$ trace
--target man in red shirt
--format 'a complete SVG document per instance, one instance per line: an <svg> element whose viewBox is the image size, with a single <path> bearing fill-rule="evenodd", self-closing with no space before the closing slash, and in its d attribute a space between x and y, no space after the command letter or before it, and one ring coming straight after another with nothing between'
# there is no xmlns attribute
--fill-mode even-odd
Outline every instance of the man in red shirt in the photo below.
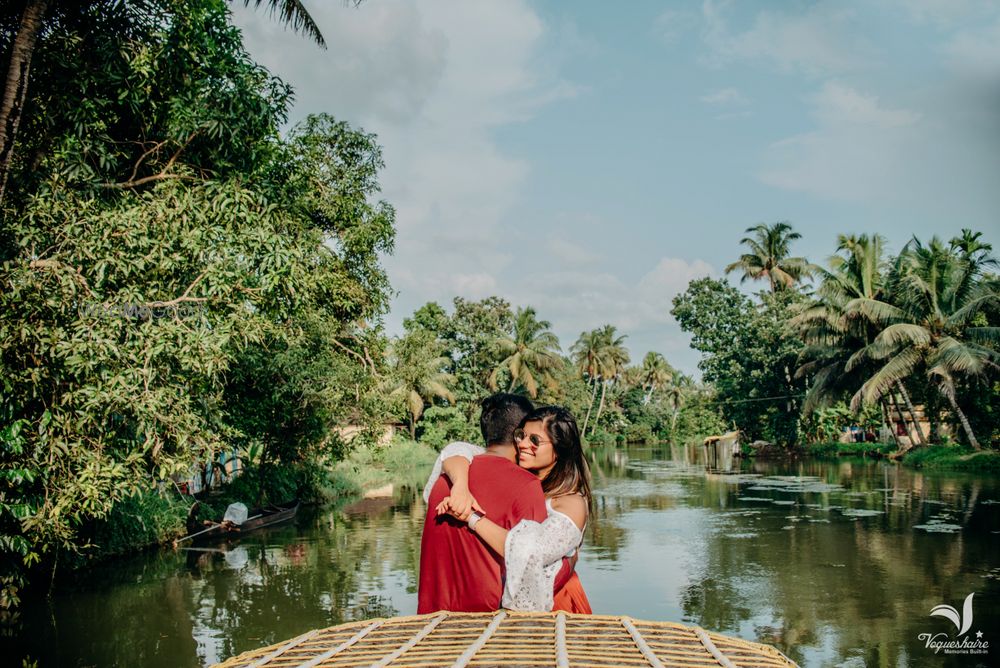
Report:
<svg viewBox="0 0 1000 668"><path fill-rule="evenodd" d="M448 515L436 515L435 508L450 493L450 481L442 474L435 483L430 494L422 537L418 597L418 615L443 610L469 612L492 611L499 609L502 593L503 559L472 532L466 524ZM513 434L519 423L533 408L527 398L508 394L497 394L483 400L480 427L488 449L485 454L473 458L469 470L469 488L489 519L509 530L524 518L540 522L546 519L547 513L540 483L535 476L517 466Z"/></svg>

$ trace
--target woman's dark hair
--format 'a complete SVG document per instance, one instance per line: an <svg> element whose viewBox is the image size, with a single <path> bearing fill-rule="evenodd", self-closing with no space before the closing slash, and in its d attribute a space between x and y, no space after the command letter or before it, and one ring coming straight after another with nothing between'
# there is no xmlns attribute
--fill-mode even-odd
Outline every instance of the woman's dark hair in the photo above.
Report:
<svg viewBox="0 0 1000 668"><path fill-rule="evenodd" d="M584 455L578 425L572 413L566 409L558 406L543 406L534 410L523 419L520 426L523 428L526 423L540 421L553 444L556 460L553 467L541 482L544 495L549 498L580 492L590 505L591 501L590 476L589 466Z"/></svg>

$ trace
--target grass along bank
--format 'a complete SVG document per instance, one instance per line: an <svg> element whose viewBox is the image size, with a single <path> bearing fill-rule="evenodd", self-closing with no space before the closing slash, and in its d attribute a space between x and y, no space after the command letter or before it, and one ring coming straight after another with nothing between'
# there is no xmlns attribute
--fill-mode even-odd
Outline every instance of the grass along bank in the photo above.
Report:
<svg viewBox="0 0 1000 668"><path fill-rule="evenodd" d="M321 489L327 501L338 501L357 497L368 491L379 489L391 484L397 489L401 487L422 488L439 452L427 444L405 439L394 439L389 446L357 449L344 459L336 463L328 474L327 482Z"/></svg>
<svg viewBox="0 0 1000 668"><path fill-rule="evenodd" d="M897 450L895 444L890 443L870 442L862 443L850 442L846 443L833 441L808 444L804 447L806 454L810 456L827 458L834 457L848 457L867 456L879 458L888 456Z"/></svg>
<svg viewBox="0 0 1000 668"><path fill-rule="evenodd" d="M993 450L985 450L977 451L968 446L950 445L934 445L912 450L902 459L903 463L915 467L987 472L1000 472L1000 452Z"/></svg>
<svg viewBox="0 0 1000 668"><path fill-rule="evenodd" d="M995 471L1000 472L1000 452L993 450L975 451L971 447L960 445L933 445L913 449L901 459L902 463L912 467L989 472ZM822 458L851 457L863 456L880 458L889 456L898 451L894 443L855 443L821 442L805 445L805 453L810 456Z"/></svg>

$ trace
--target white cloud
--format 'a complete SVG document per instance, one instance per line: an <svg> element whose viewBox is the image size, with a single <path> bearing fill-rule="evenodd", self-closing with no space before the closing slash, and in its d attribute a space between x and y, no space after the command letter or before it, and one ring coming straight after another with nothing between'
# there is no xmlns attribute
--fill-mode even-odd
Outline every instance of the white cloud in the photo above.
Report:
<svg viewBox="0 0 1000 668"><path fill-rule="evenodd" d="M737 106L739 107L748 105L749 101L738 89L730 87L711 91L700 98L703 103L715 106Z"/></svg>
<svg viewBox="0 0 1000 668"><path fill-rule="evenodd" d="M355 9L339 3L322 3L310 8L330 48L323 52L305 38L286 32L263 12L237 9L237 23L244 26L247 46L255 58L295 87L297 98L293 118L325 110L377 134L384 151L383 196L397 208L397 252L383 261L399 297L395 300L390 325L427 300L449 301L456 295L477 298L496 292L498 273L512 260L502 227L531 168L526 161L502 152L492 133L499 127L528 119L543 106L580 92L549 69L540 52L547 28L526 2L408 0L388 3L364 3Z"/></svg>
<svg viewBox="0 0 1000 668"><path fill-rule="evenodd" d="M686 33L695 32L698 26L699 18L695 12L675 9L667 9L653 20L653 30L664 42L670 44L678 41Z"/></svg>
<svg viewBox="0 0 1000 668"><path fill-rule="evenodd" d="M234 19L243 29L246 45L255 58L295 87L294 120L322 110L354 122L377 120L399 124L418 116L431 96L440 85L449 51L447 36L440 28L429 23L415 5L367 3L357 9L336 3L326 3L309 9L323 32L328 48L325 52L307 38L287 30L266 12L233 6Z"/></svg>
<svg viewBox="0 0 1000 668"><path fill-rule="evenodd" d="M810 101L816 129L775 142L766 150L759 178L768 185L834 200L893 207L897 211L913 211L947 220L961 219L973 227L991 226L983 212L1000 210L1000 191L995 186L996 174L1000 173L998 152L999 122L987 112L988 102L981 104L949 82L930 85L909 109L881 101L878 95L861 92L842 83L827 83Z"/></svg>
<svg viewBox="0 0 1000 668"><path fill-rule="evenodd" d="M944 46L943 49L951 65L961 74L984 79L995 87L1000 81L1000 19L985 26L954 33Z"/></svg>
<svg viewBox="0 0 1000 668"><path fill-rule="evenodd" d="M878 96L864 94L839 82L827 82L813 99L815 114L821 122L834 126L844 124L867 125L887 129L911 125L920 119L920 114L911 110L886 108L880 105Z"/></svg>
<svg viewBox="0 0 1000 668"><path fill-rule="evenodd" d="M703 39L710 50L709 63L719 65L748 60L761 60L787 72L800 72L813 76L851 71L870 65L873 49L858 38L853 30L856 17L853 11L835 3L816 4L799 13L762 10L756 14L751 26L745 30L735 30L730 26L731 3L705 0L702 7Z"/></svg>
<svg viewBox="0 0 1000 668"><path fill-rule="evenodd" d="M664 306L668 310L673 297L686 289L691 280L715 274L713 267L703 260L697 259L691 262L678 258L662 258L655 267L642 277L638 284L638 296L651 309L650 318L664 320Z"/></svg>
<svg viewBox="0 0 1000 668"><path fill-rule="evenodd" d="M553 237L548 242L548 247L551 257L565 265L575 266L591 264L599 259L598 255L575 243L560 237Z"/></svg>
<svg viewBox="0 0 1000 668"><path fill-rule="evenodd" d="M713 267L705 261L664 257L636 282L626 282L612 272L568 270L526 274L512 289L509 298L514 304L534 306L543 317L552 322L564 350L568 350L581 332L611 323L630 338L625 342L636 359L649 350L672 353L671 362L691 371L695 366L698 355L689 349L689 337L682 332L670 314L673 296L684 291L691 280L716 274Z"/></svg>
<svg viewBox="0 0 1000 668"><path fill-rule="evenodd" d="M966 20L972 17L978 17L995 9L995 4L990 0L896 0L896 2L912 21L919 24L929 23L942 27L947 27Z"/></svg>
<svg viewBox="0 0 1000 668"><path fill-rule="evenodd" d="M905 166L898 163L914 140L913 130L920 117L918 112L881 106L877 96L862 93L841 83L828 82L810 100L819 126L817 130L788 138L775 143L769 148L766 158L768 166L760 176L765 183L785 189L803 191L829 198L862 201L881 201L897 192L896 177L905 172Z"/></svg>

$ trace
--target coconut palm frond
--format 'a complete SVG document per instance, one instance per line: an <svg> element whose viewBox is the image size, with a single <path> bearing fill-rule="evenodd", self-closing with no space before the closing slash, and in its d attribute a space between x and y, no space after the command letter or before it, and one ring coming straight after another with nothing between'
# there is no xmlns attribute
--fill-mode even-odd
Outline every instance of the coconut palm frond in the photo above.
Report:
<svg viewBox="0 0 1000 668"><path fill-rule="evenodd" d="M268 10L272 16L277 14L281 22L291 27L294 31L306 34L322 48L326 48L325 40L315 21L300 0L267 0ZM257 8L264 4L264 0L244 0L244 5L248 7L252 4Z"/></svg>
<svg viewBox="0 0 1000 668"><path fill-rule="evenodd" d="M931 341L931 334L927 329L919 325L907 323L896 323L883 330L875 339L875 344L881 346L888 348L895 348L904 345L917 345L915 346L928 345Z"/></svg>
<svg viewBox="0 0 1000 668"><path fill-rule="evenodd" d="M886 393L894 384L908 378L921 360L920 352L908 347L893 357L862 385L860 393L864 403L873 403ZM860 406L852 402L852 409L857 410Z"/></svg>
<svg viewBox="0 0 1000 668"><path fill-rule="evenodd" d="M971 341L986 345L1000 346L1000 327L971 327L965 330L966 337Z"/></svg>
<svg viewBox="0 0 1000 668"><path fill-rule="evenodd" d="M852 316L859 316L877 325L885 326L906 320L906 313L902 308L886 302L870 298L857 298L850 301L845 307L845 312Z"/></svg>
<svg viewBox="0 0 1000 668"><path fill-rule="evenodd" d="M957 309L949 316L947 321L950 326L961 326L971 322L978 314L988 308L1000 309L1000 293L988 290L982 293L971 297L964 305Z"/></svg>
<svg viewBox="0 0 1000 668"><path fill-rule="evenodd" d="M934 354L928 361L928 365L932 368L941 368L946 369L950 372L968 376L979 375L984 372L984 362L981 356L972 348L950 337L947 337L939 341Z"/></svg>
<svg viewBox="0 0 1000 668"><path fill-rule="evenodd" d="M822 407L831 403L832 390L838 383L841 377L842 366L838 363L834 363L822 368L814 375L812 383L807 391L802 410L805 416Z"/></svg>

